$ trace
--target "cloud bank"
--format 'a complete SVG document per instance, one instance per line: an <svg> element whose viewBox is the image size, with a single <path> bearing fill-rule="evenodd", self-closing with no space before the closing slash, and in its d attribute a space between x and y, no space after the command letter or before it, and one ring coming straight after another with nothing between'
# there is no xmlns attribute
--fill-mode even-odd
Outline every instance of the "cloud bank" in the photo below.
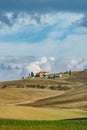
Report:
<svg viewBox="0 0 87 130"><path fill-rule="evenodd" d="M0 57L0 81L12 80L21 79L21 77L26 77L30 74L28 73L34 72L34 73L44 70L49 72L50 73L61 72L61 71L63 72L71 70L69 69L74 70L80 70L87 69L87 58L83 59L66 59L68 58L64 59L59 59L59 58L57 59L53 57L44 57L38 58L30 56L28 57L15 57L9 56L7 57L3 56L5 57Z"/></svg>
<svg viewBox="0 0 87 130"><path fill-rule="evenodd" d="M86 51L87 45L86 40L87 42L87 1L85 0L65 0L36 0L38 1L30 0L17 0L19 1L11 0L1 0L0 3L0 55L6 56L5 55L27 56L34 55L38 57L42 57L44 56L49 57L53 56L54 57L65 57L63 58L70 57L86 57L87 55Z"/></svg>
<svg viewBox="0 0 87 130"><path fill-rule="evenodd" d="M1 22L0 39L0 55L6 55L27 56L34 55L38 57L43 56L63 57L65 58L68 57L85 57L87 56L86 52L87 42L86 44L87 38L87 30L86 28L82 28L81 29L80 24L84 24L83 23L79 21L84 18L84 15L82 14L78 14L72 13L72 15L69 13L62 13L62 12L50 14L42 14L40 15L36 14L32 15L32 16L26 13L21 13L14 17L14 13L13 13L9 12L11 13L6 13L2 16L7 18L9 22L7 23L2 17L3 22ZM77 25L78 23L78 27Z"/></svg>

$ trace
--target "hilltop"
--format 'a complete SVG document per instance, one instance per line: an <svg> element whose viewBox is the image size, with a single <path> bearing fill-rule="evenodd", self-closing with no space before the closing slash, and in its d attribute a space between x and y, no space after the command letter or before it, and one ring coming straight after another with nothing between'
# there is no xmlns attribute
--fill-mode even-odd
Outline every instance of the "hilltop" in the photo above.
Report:
<svg viewBox="0 0 87 130"><path fill-rule="evenodd" d="M71 75L71 76L67 73L63 73L62 71L62 77L60 78L50 78L52 79L46 78L27 78L19 80L10 81L0 82L0 88L6 88L4 87L9 88L13 87L16 88L26 88L24 87L31 88L29 87L34 88L44 88L42 89L47 88L54 87L55 90L55 87L66 86L67 89L69 86L75 85L76 87L76 83L78 85L85 84L86 86L87 82L87 71L85 70L83 71L73 71Z"/></svg>

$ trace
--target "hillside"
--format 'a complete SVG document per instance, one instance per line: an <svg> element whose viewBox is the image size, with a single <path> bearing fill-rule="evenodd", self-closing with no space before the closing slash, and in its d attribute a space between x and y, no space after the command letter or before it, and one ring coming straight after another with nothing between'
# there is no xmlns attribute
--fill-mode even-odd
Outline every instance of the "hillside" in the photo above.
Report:
<svg viewBox="0 0 87 130"><path fill-rule="evenodd" d="M38 78L32 79L32 78L20 80L3 82L0 83L0 104L21 104L26 106L43 107L68 108L78 108L87 109L87 75L87 71L74 71L70 77L69 74L63 74L63 76L62 78L50 79L43 79Z"/></svg>
<svg viewBox="0 0 87 130"><path fill-rule="evenodd" d="M64 84L62 83L66 82L65 87L66 85L69 89L70 88L69 90L64 93L60 95L54 97L42 99L39 100L34 102L34 103L29 104L25 104L25 106L41 107L45 107L60 108L78 108L87 110L87 71L75 71L77 72L73 72L71 76L66 75L64 76L62 77L64 78L58 79L58 84L59 82L60 81L62 89L63 91L63 88Z"/></svg>
<svg viewBox="0 0 87 130"><path fill-rule="evenodd" d="M3 82L0 83L0 118L3 119L12 119L31 120L56 120L63 119L78 118L82 118L87 117L87 81L86 79L87 75L87 71L75 71L77 72L72 72L72 74L70 77L69 74L63 74L63 76L62 78L50 79L42 79L38 78L32 79L32 78L20 80Z"/></svg>
<svg viewBox="0 0 87 130"><path fill-rule="evenodd" d="M10 81L4 82L0 82L0 87L3 88L5 87L10 88L12 87L13 89L13 87L18 88L30 87L34 88L35 87L40 88L41 85L43 89L43 87L46 87L51 85L52 86L58 85L58 82L60 84L61 83L65 85L66 83L68 85L70 83L66 82L61 82L57 80L51 79L46 79L42 78L44 79L38 78L34 78L36 79L30 78L21 80Z"/></svg>
<svg viewBox="0 0 87 130"><path fill-rule="evenodd" d="M24 103L30 103L36 101L36 100L45 98L50 97L54 97L55 95L59 95L65 92L54 91L56 90L52 91L53 90L45 90L47 89L41 90L43 89L29 88L3 88L5 89L0 89L0 106L3 105L16 105L22 103L26 104Z"/></svg>
<svg viewBox="0 0 87 130"><path fill-rule="evenodd" d="M69 77L65 80L72 82L78 82L87 84L87 70L83 70L85 71L76 71L72 72L72 76Z"/></svg>
<svg viewBox="0 0 87 130"><path fill-rule="evenodd" d="M22 80L18 80L10 81L0 82L0 88L6 88L4 87L11 88L11 87L14 88L12 87L17 88L26 88L24 87L31 88L29 87L36 88L45 88L49 87L48 88L52 86L57 86L57 87L62 85L63 86L69 87L69 85L73 85L77 84L81 83L79 84L85 84L86 86L87 82L87 71L74 71L71 76L68 74L63 74L62 72L63 77L61 78L52 79L38 78L27 78Z"/></svg>
<svg viewBox="0 0 87 130"><path fill-rule="evenodd" d="M77 109L75 108L83 109L87 110L87 86L80 86L82 87L78 87L66 92L65 93L58 96L54 96L56 97L42 99L30 104L26 104L26 106L41 107L45 107L60 108L64 108L68 109L66 108L70 109L69 108L73 109L71 108Z"/></svg>

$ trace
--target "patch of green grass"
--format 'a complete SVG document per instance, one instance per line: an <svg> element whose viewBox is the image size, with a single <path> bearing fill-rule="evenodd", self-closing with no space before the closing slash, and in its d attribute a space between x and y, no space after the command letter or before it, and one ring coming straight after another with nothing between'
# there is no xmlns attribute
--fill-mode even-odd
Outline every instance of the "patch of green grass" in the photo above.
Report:
<svg viewBox="0 0 87 130"><path fill-rule="evenodd" d="M20 120L0 120L0 130L20 130L18 129L23 130L87 130L87 118L85 119L77 119L67 120L51 121L30 121L22 120L24 121Z"/></svg>

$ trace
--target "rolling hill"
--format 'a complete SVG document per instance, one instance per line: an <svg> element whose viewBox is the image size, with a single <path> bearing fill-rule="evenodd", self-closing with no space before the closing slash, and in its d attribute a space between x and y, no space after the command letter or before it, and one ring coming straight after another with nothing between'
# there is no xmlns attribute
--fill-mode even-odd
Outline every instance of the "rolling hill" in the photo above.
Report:
<svg viewBox="0 0 87 130"><path fill-rule="evenodd" d="M87 110L87 71L76 71L78 72L74 72L73 71L72 76L66 76L61 79L59 79L61 82L58 81L58 82L60 85L62 89L60 90L64 90L63 89L65 90L65 86L69 89L60 95L54 96L56 97L51 97L43 99L38 100L30 104L25 104L25 106L41 107L45 107L60 108L67 108L65 109L74 108L74 109L77 108L83 109ZM63 83L67 83L65 85ZM54 88L55 90L55 85Z"/></svg>
<svg viewBox="0 0 87 130"><path fill-rule="evenodd" d="M62 78L50 79L42 79L38 78L32 79L32 78L20 80L3 82L0 82L0 118L7 119L22 119L43 120L56 120L61 119L78 118L87 117L87 71L74 71L71 76L68 74L63 74L63 76Z"/></svg>

